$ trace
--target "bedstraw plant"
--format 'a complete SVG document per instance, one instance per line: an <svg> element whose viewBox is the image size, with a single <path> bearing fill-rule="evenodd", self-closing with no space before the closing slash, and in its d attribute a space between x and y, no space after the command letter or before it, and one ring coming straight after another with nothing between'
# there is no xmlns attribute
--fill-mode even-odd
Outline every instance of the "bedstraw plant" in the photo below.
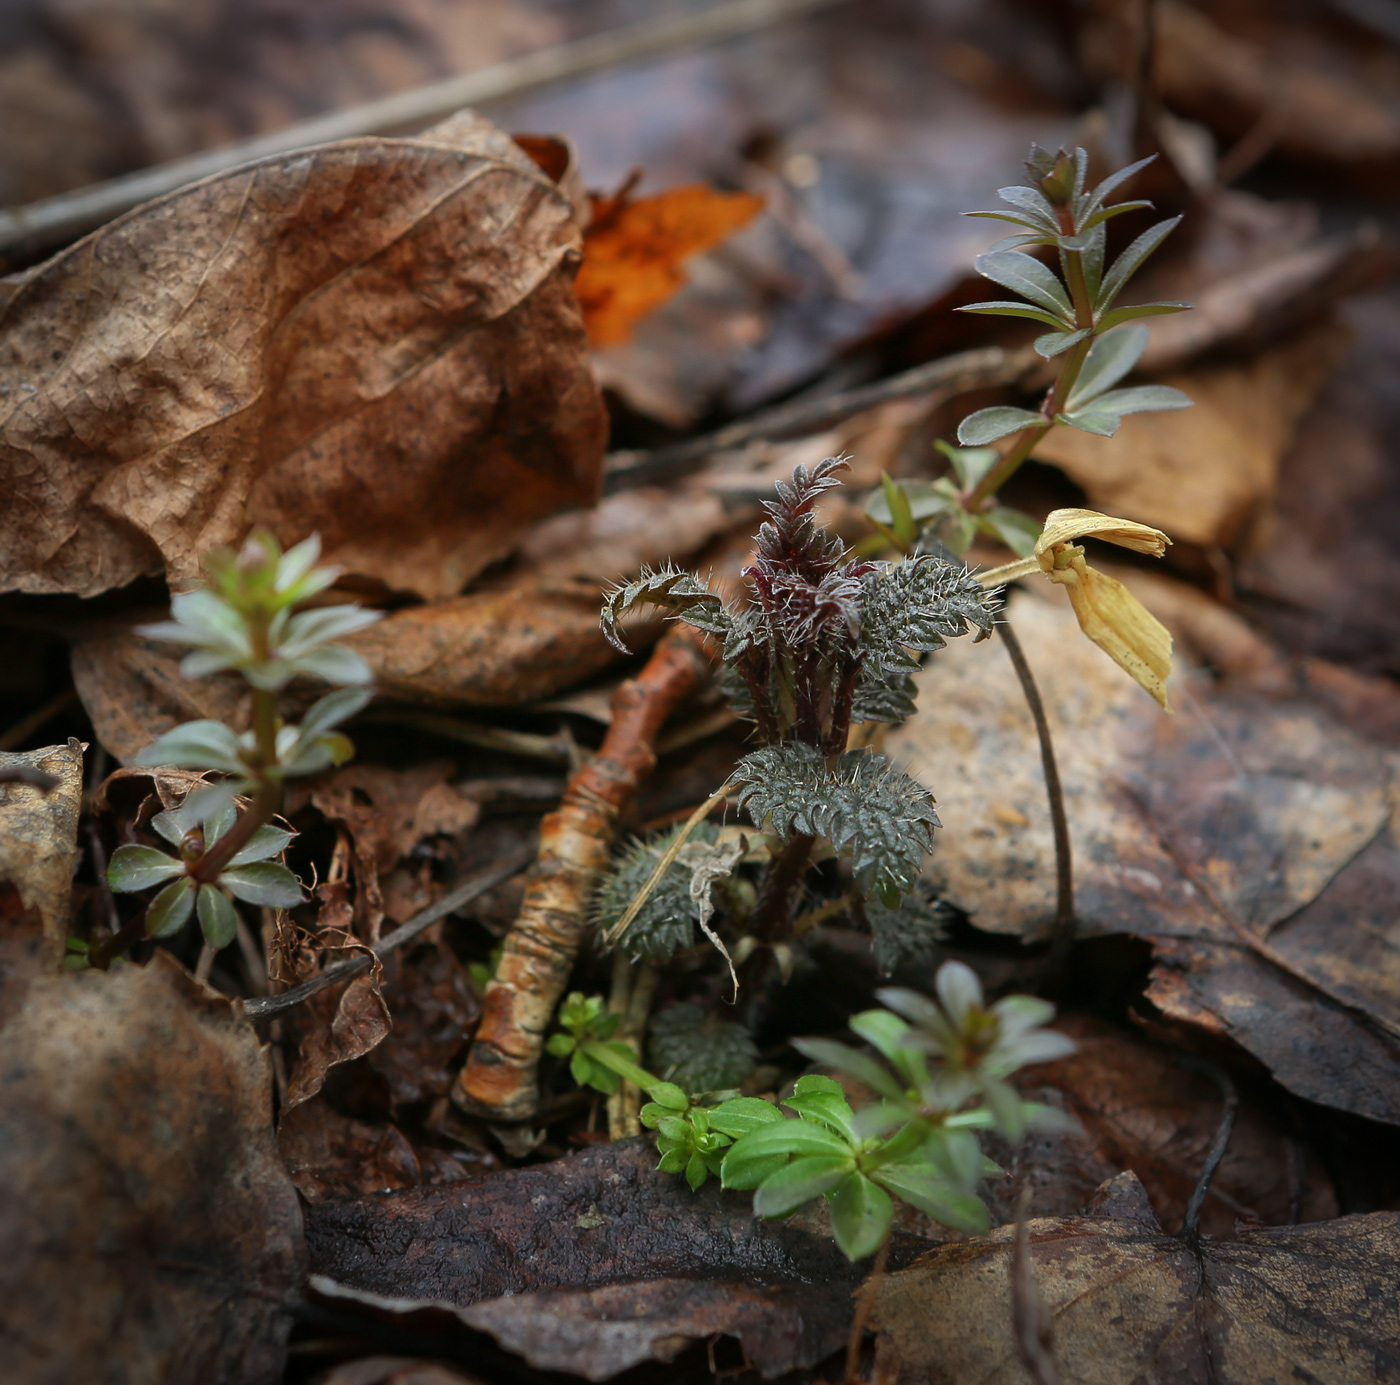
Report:
<svg viewBox="0 0 1400 1385"><path fill-rule="evenodd" d="M345 762L354 753L350 741L336 728L370 701L370 668L358 654L332 642L379 619L379 614L353 605L309 606L311 601L335 582L339 569L317 565L321 544L315 535L284 553L270 533L256 532L239 551L219 550L206 557L204 582L171 598L171 620L142 628L140 634L189 647L180 671L192 679L232 670L248 684L252 727L241 734L219 720L198 720L173 727L133 760L136 765L185 767L219 776L218 782L191 792L179 808L159 813L150 825L174 850L126 844L112 854L107 879L115 892L136 892L161 887L144 911L144 936L171 937L196 914L205 942L200 971L206 971L212 954L236 936L235 899L260 907L289 908L304 901L302 889L289 869L277 861L294 834L272 822L280 808L285 781ZM337 686L314 703L295 726L284 723L278 712L278 695L297 677L313 678Z"/></svg>

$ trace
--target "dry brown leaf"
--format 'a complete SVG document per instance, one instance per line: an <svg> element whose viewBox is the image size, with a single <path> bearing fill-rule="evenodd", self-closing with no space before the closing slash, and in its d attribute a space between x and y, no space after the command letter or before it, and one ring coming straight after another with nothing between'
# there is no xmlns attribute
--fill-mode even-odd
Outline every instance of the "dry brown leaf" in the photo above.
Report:
<svg viewBox="0 0 1400 1385"><path fill-rule="evenodd" d="M1383 1212L1302 1226L1246 1231L1228 1241L1188 1245L1131 1216L1034 1220L1028 1223L1031 1268L1053 1325L1052 1352L1062 1380L1079 1385L1178 1385L1209 1381L1219 1385L1261 1385L1308 1379L1320 1385L1391 1385L1400 1378L1400 1302L1390 1288L1400 1243L1400 1214ZM1027 1378L1013 1336L1009 1279L1012 1227L939 1248L880 1284L872 1321L877 1340L875 1378L885 1385L979 1382L983 1385L1018 1385Z"/></svg>
<svg viewBox="0 0 1400 1385"><path fill-rule="evenodd" d="M1287 1088L1310 1100L1400 1124L1400 952L1394 943L1400 910L1400 852L1392 825L1393 771L1385 748L1352 732L1315 704L1228 684L1213 690L1201 676L1177 677L1171 686L1182 711L1168 719L1078 633L1070 613L1037 588L1011 600L1009 614L1040 683L1056 744L1075 854L1077 919L1080 935L1133 934L1150 940L1161 963L1152 997L1178 1015L1227 1034L1266 1063ZM887 740L887 749L934 790L945 826L927 869L936 886L985 930L1034 935L1054 916L1054 856L1039 755L1030 716L1004 651L972 645L939 652L919 676L919 712Z"/></svg>
<svg viewBox="0 0 1400 1385"><path fill-rule="evenodd" d="M1281 462L1301 418L1345 352L1346 336L1333 328L1321 328L1242 364L1205 366L1169 376L1162 381L1185 390L1194 406L1174 412L1128 416L1114 438L1104 438L1067 427L1054 429L1037 448L1037 459L1057 465L1084 489L1091 507L1163 528L1175 542L1238 547L1275 494Z"/></svg>
<svg viewBox="0 0 1400 1385"><path fill-rule="evenodd" d="M263 523L288 544L319 530L329 559L400 590L447 597L508 551L539 516L596 498L607 421L589 366L572 281L581 242L570 202L506 135L466 112L414 139L358 139L244 166L139 208L31 271L0 282L0 481L10 502L0 526L0 589L94 594L162 568L176 581L193 576L200 554Z"/></svg>
<svg viewBox="0 0 1400 1385"><path fill-rule="evenodd" d="M16 753L0 752L0 769L28 768L43 772L57 781L48 789L21 782L0 783L0 885L8 884L16 890L23 910L37 912L49 959L55 962L62 952L70 910L73 877L77 856L77 833L83 787L83 745L71 737L66 745Z"/></svg>
<svg viewBox="0 0 1400 1385"><path fill-rule="evenodd" d="M697 1193L657 1169L650 1141L632 1140L595 1146L562 1161L504 1172L445 1189L422 1188L349 1202L322 1201L307 1212L313 1291L337 1304L402 1323L406 1314L426 1329L433 1314L449 1332L461 1323L486 1332L536 1366L603 1380L647 1359L670 1361L690 1342L723 1333L741 1337L747 1358L768 1378L821 1359L843 1344L859 1274L836 1249L821 1217L802 1213L784 1222L753 1219L747 1201L720 1190L714 1181ZM912 1243L906 1237L893 1250L896 1264L908 1259Z"/></svg>
<svg viewBox="0 0 1400 1385"><path fill-rule="evenodd" d="M626 187L615 196L595 199L592 218L585 231L584 258L575 286L590 340L598 348L629 341L635 322L666 301L686 282L681 263L691 256L710 249L747 224L763 207L763 199L747 193L723 193L700 184L671 188L659 195L632 200Z"/></svg>
<svg viewBox="0 0 1400 1385"><path fill-rule="evenodd" d="M561 515L539 524L525 537L517 564L506 574L463 596L398 610L345 640L369 661L381 693L408 701L449 706L503 706L543 698L589 678L618 659L602 635L598 619L603 586L635 574L643 564L685 559L732 530L747 533L751 510L726 503L714 478L700 477L670 488L647 487L612 495L593 510ZM245 728L248 714L246 685L228 674L192 682L179 674L180 651L124 631L78 641L72 655L74 681L100 742L118 759L128 760L176 722L207 717ZM662 621L646 618L628 635L633 648L642 648L660 633Z"/></svg>
<svg viewBox="0 0 1400 1385"><path fill-rule="evenodd" d="M221 998L197 986L162 953L149 965L50 977L38 975L35 959L10 951L0 965L0 1174L0 1284L6 1305L0 1343L0 1378L29 1385L65 1385L84 1380L156 1380L176 1385L273 1385L282 1378L290 1316L304 1273L301 1212L272 1141L270 1064L251 1027Z"/></svg>

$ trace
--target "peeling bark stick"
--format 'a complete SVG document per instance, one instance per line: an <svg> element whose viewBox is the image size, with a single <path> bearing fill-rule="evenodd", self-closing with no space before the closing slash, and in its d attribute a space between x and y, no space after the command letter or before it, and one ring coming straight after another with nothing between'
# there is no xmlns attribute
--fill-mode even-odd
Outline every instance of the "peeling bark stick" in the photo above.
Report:
<svg viewBox="0 0 1400 1385"><path fill-rule="evenodd" d="M543 820L539 858L529 872L521 913L507 937L495 977L486 990L483 1018L453 1096L462 1107L503 1120L523 1120L533 1115L539 1101L535 1074L551 1017L587 928L587 906L592 887L607 862L618 821L655 765L657 735L670 713L699 687L709 668L712 643L701 631L677 625L660 642L639 676L622 684L613 697L613 722L598 753L572 777L559 808Z"/></svg>

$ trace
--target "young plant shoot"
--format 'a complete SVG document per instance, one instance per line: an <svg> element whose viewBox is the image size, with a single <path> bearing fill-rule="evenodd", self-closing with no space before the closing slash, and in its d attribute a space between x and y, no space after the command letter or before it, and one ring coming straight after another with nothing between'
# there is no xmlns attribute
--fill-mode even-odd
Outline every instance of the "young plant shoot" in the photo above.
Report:
<svg viewBox="0 0 1400 1385"><path fill-rule="evenodd" d="M291 871L277 861L293 834L270 823L280 807L284 781L346 762L354 752L348 739L335 729L369 702L371 673L361 656L331 641L373 623L380 615L351 604L299 609L335 582L339 569L316 566L321 544L315 535L284 553L270 533L254 533L238 553L221 549L205 559L206 582L171 599L172 620L143 628L143 634L191 647L180 668L191 679L235 669L250 687L253 728L241 734L219 721L203 720L177 725L135 758L136 765L183 767L223 775L223 782L193 791L179 808L156 815L151 825L175 850L128 844L114 851L107 873L112 890L129 893L162 886L144 913L145 936L170 937L197 913L205 944L204 961L235 938L237 923L233 898L262 907L287 908L303 902L303 892ZM277 712L278 694L298 675L319 679L337 687L310 707L299 725L284 725Z"/></svg>
<svg viewBox="0 0 1400 1385"><path fill-rule="evenodd" d="M799 465L790 484L781 483L757 538L757 559L746 571L752 599L745 608L732 607L696 576L674 568L648 572L609 593L601 618L605 635L622 650L617 620L632 608L652 604L721 639L726 681L736 711L754 721L761 747L741 759L728 783L755 825L772 836L772 858L746 926L759 944L783 944L791 932L793 902L819 840L848 860L859 889L892 907L914 886L938 822L931 793L871 749L846 749L852 722L898 722L912 711L917 654L942 648L948 639L975 629L978 639L991 635L997 600L962 564L925 554L892 563L857 559L818 525L813 508L821 494L838 483L846 460L832 457L811 469Z"/></svg>

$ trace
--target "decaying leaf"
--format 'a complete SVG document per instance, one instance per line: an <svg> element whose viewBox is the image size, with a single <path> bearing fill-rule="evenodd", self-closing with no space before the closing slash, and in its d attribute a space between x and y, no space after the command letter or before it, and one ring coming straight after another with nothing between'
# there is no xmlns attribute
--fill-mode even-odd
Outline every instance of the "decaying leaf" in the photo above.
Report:
<svg viewBox="0 0 1400 1385"><path fill-rule="evenodd" d="M1232 547L1241 545L1276 490L1280 464L1302 416L1346 350L1346 336L1326 326L1279 346L1244 364L1202 366L1168 376L1163 382L1183 389L1194 406L1177 412L1128 416L1114 438L1103 438L1072 428L1055 428L1037 448L1037 459L1055 464L1084 489L1092 508L1130 517L1166 530L1176 542Z"/></svg>
<svg viewBox="0 0 1400 1385"><path fill-rule="evenodd" d="M1311 1225L1243 1231L1233 1239L1190 1245L1131 1215L1141 1203L1126 1216L1033 1220L1027 1224L1031 1268L1053 1325L1052 1351L1061 1379L1080 1385L1169 1385L1198 1381L1234 1385L1307 1380L1323 1385L1388 1385L1400 1379L1400 1302L1389 1288L1400 1243L1400 1215L1390 1212L1347 1217ZM1009 1279L1012 1227L940 1248L880 1284L872 1321L877 1340L875 1378L890 1385L977 1381L989 1385L1018 1385L1027 1378L1012 1335Z"/></svg>
<svg viewBox="0 0 1400 1385"><path fill-rule="evenodd" d="M1064 1206L1064 1189L1051 1185L1046 1175L1071 1186L1086 1182L1072 1169L1076 1153L1092 1171L1107 1166L1130 1172L1142 1183L1157 1218L1168 1231L1178 1231L1191 1194L1217 1131L1219 1098L1211 1081L1180 1066L1170 1051L1147 1043L1129 1030L1089 1016L1069 1015L1056 1020L1056 1028L1076 1040L1075 1054L1035 1068L1020 1085L1030 1098L1052 1101L1080 1121L1085 1136L1034 1137L1029 1148L998 1148L994 1157L1008 1169L1008 1178L989 1185L994 1198L1009 1207L1018 1185L1030 1181L1035 1195L1029 1213L1034 1216L1056 1215L1042 1201L1050 1198ZM1339 1211L1333 1187L1315 1154L1246 1091L1242 1099L1231 1141L1204 1208L1200 1229L1211 1235L1228 1236L1238 1221L1272 1226L1334 1218ZM1028 1159L1037 1144L1066 1144L1066 1162L1044 1172ZM1084 1209L1084 1197L1070 1212Z"/></svg>
<svg viewBox="0 0 1400 1385"><path fill-rule="evenodd" d="M1077 918L1080 935L1129 933L1151 940L1180 1009L1205 1016L1267 1064L1286 1087L1309 1100L1400 1123L1400 955L1394 943L1400 908L1400 858L1392 832L1392 774L1387 753L1284 687L1273 696L1235 684L1213 689L1199 676L1177 679L1180 715L1165 719L1092 647L1074 638L1073 618L1063 607L1030 592L1014 596L1008 611L1041 686L1056 743L1075 853ZM1053 847L1033 726L1008 660L994 650L947 650L920 674L919 711L886 745L936 791L946 827L927 869L941 892L987 930L1035 935L1054 914Z"/></svg>
<svg viewBox="0 0 1400 1385"><path fill-rule="evenodd" d="M466 112L414 139L359 139L246 165L139 208L34 269L0 283L0 481L9 502L0 525L0 589L94 594L163 568L177 582L193 576L200 554L263 523L287 545L319 530L328 559L394 588L431 597L455 595L543 515L596 498L606 424L571 286L581 240L570 202L526 154L487 122Z"/></svg>
<svg viewBox="0 0 1400 1385"><path fill-rule="evenodd" d="M221 998L197 986L161 953L148 967L39 976L34 945L27 956L9 950L0 963L0 1181L0 1282L5 1304L0 1342L0 1377L29 1385L66 1385L84 1379L158 1380L177 1385L271 1385L281 1379L291 1310L304 1273L301 1212L272 1142L270 1064L251 1027Z"/></svg>
<svg viewBox="0 0 1400 1385"><path fill-rule="evenodd" d="M655 1171L655 1150L639 1139L594 1147L559 1163L527 1167L447 1188L411 1190L355 1202L320 1202L307 1211L314 1289L398 1315L445 1308L541 1368L568 1369L597 1381L647 1359L670 1360L689 1342L723 1333L739 1337L749 1358L766 1377L816 1362L840 1346L850 1323L852 1289L860 1280L819 1223L799 1217L785 1222L756 1222L745 1202L710 1185L693 1195L682 1182ZM911 1247L907 1238L896 1249L896 1263L907 1260Z"/></svg>
<svg viewBox="0 0 1400 1385"><path fill-rule="evenodd" d="M538 525L525 536L517 562L508 572L462 596L400 609L345 641L369 661L382 695L431 705L500 706L544 698L607 668L618 657L598 628L599 590L608 583L635 572L643 565L696 554L735 529L747 535L750 511L725 503L717 478L701 477L671 488L639 488L609 497L593 510L562 515ZM243 729L248 715L246 688L233 676L221 675L192 682L179 675L179 650L129 632L97 635L74 645L73 679L100 741L116 757L128 760L176 722L209 717ZM637 648L661 633L662 621L640 621L629 638ZM288 707L295 713L299 689L294 685Z"/></svg>
<svg viewBox="0 0 1400 1385"><path fill-rule="evenodd" d="M702 185L686 185L649 197L632 199L626 187L615 196L595 199L592 217L584 236L584 259L575 284L589 338L595 346L610 346L629 340L635 321L669 299L686 280L680 264L691 256L710 249L751 221L763 206L762 199L747 193L723 193Z"/></svg>
<svg viewBox="0 0 1400 1385"><path fill-rule="evenodd" d="M395 1126L353 1120L334 1111L322 1096L294 1107L283 1116L277 1132L277 1146L293 1183L308 1202L314 1203L329 1197L344 1198L414 1186L420 1182L420 1170L411 1144Z"/></svg>
<svg viewBox="0 0 1400 1385"><path fill-rule="evenodd" d="M477 1385L477 1379L436 1361L390 1356L368 1356L345 1362L318 1378L317 1385Z"/></svg>
<svg viewBox="0 0 1400 1385"><path fill-rule="evenodd" d="M39 771L53 780L48 788L16 778L0 784L0 884L13 886L23 911L36 911L51 961L61 954L70 910L73 877L77 856L77 833L83 786L83 744L72 738L64 745L17 753L0 752L0 769Z"/></svg>

